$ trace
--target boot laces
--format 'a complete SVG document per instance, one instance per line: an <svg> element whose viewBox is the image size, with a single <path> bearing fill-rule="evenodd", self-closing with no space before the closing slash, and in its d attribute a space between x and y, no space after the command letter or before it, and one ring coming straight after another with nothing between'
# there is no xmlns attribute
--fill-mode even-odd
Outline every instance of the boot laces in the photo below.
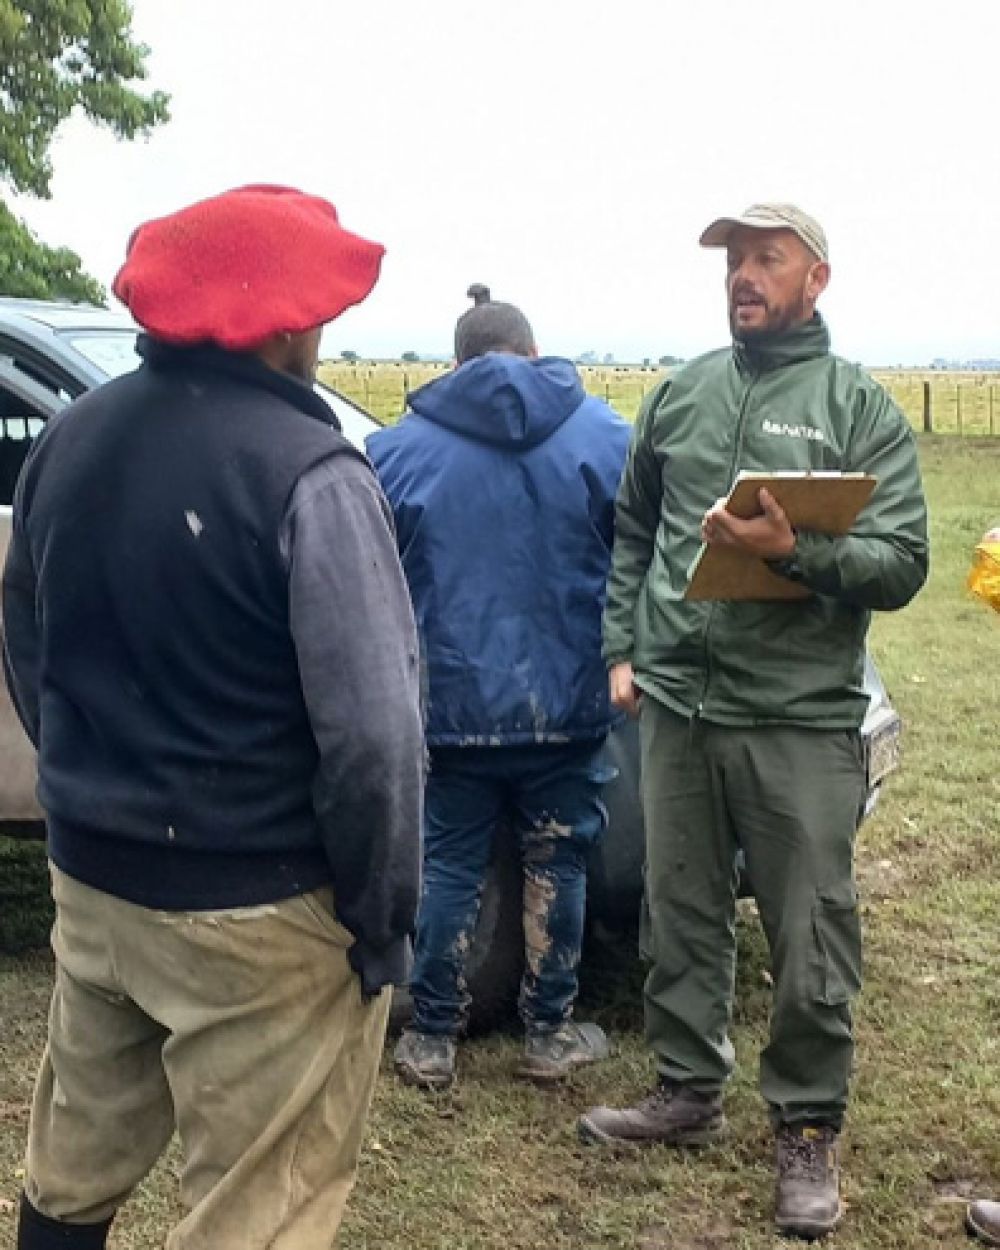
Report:
<svg viewBox="0 0 1000 1250"><path fill-rule="evenodd" d="M782 1177L818 1182L825 1180L829 1170L828 1151L832 1138L832 1131L826 1128L813 1129L809 1135L786 1130L782 1132L782 1149L780 1153L779 1168Z"/></svg>
<svg viewBox="0 0 1000 1250"><path fill-rule="evenodd" d="M640 1102L638 1110L655 1114L670 1108L684 1088L679 1084L663 1080Z"/></svg>
<svg viewBox="0 0 1000 1250"><path fill-rule="evenodd" d="M673 1092L662 1085L657 1087L640 1101L638 1109L644 1112L656 1113L669 1105L673 1097Z"/></svg>

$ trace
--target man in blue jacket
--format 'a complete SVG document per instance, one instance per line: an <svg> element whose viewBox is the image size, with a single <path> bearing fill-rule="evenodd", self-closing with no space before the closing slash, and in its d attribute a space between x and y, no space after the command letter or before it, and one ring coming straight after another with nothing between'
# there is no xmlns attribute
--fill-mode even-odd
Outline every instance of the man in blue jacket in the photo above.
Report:
<svg viewBox="0 0 1000 1250"><path fill-rule="evenodd" d="M526 1035L520 1074L540 1082L560 1079L576 1065L607 1057L607 1040L597 1025L572 1022L584 918L587 853L604 828L599 752L613 718L600 651L601 612L612 541L614 500L627 449L629 427L601 401L587 396L571 361L538 356L530 324L515 306L491 301L486 287L472 287L475 305L458 320L455 338L456 369L410 396L410 410L396 427L372 434L367 447L395 515L400 550L423 647L427 681L427 734L431 763L425 798L424 880L412 980L413 1021L396 1048L395 1065L403 1079L425 1087L442 1088L454 1079L456 1046L470 1002L464 975L496 824L507 814L518 833L523 863L525 967L519 1002Z"/></svg>

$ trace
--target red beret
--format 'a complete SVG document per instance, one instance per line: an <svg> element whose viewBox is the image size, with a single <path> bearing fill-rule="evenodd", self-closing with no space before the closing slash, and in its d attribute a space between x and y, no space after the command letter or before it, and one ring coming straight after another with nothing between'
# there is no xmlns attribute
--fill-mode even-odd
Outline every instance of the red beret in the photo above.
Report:
<svg viewBox="0 0 1000 1250"><path fill-rule="evenodd" d="M349 307L365 299L377 281L384 247L343 230L332 203L290 188L256 185L231 190L139 226L129 241L126 260L115 279L112 289L138 322L155 337L177 345L211 342L231 350L249 350L281 332L303 332L333 320Z"/></svg>

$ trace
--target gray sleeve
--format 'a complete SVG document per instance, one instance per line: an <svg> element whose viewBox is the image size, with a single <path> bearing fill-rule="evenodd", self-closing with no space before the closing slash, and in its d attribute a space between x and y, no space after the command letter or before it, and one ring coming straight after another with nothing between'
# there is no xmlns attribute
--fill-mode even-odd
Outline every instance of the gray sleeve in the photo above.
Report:
<svg viewBox="0 0 1000 1250"><path fill-rule="evenodd" d="M289 573L290 622L305 701L320 755L313 800L331 873L337 916L357 938L350 958L367 994L406 978L409 943L419 896L424 745L419 706L419 674L417 638L408 592L398 557L391 514L369 465L352 457L337 454L309 471L297 484L286 513L281 542Z"/></svg>

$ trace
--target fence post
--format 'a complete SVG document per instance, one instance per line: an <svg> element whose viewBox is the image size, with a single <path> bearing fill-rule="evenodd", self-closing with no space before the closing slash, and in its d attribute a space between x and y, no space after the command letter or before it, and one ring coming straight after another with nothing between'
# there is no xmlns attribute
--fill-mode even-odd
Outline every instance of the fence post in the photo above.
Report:
<svg viewBox="0 0 1000 1250"><path fill-rule="evenodd" d="M994 421L994 384L990 381L989 388L989 428L991 437L995 434Z"/></svg>
<svg viewBox="0 0 1000 1250"><path fill-rule="evenodd" d="M923 385L923 432L928 433L933 433L931 390L931 384L929 380L924 380Z"/></svg>
<svg viewBox="0 0 1000 1250"><path fill-rule="evenodd" d="M962 394L961 380L956 380L956 414L957 432L961 435L963 431Z"/></svg>

